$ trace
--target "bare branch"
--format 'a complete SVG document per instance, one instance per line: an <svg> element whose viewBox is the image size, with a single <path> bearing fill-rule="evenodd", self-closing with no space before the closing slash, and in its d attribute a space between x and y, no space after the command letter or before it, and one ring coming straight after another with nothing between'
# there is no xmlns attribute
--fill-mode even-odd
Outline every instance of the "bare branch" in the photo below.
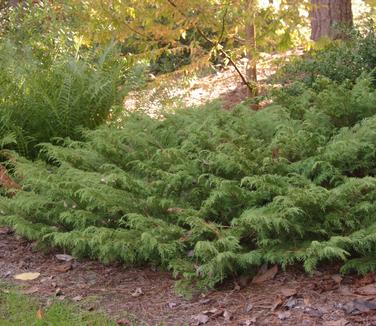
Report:
<svg viewBox="0 0 376 326"><path fill-rule="evenodd" d="M255 92L254 91L254 85L248 82L246 77L245 76L240 70L236 63L231 57L222 47L218 47L219 52L226 58L235 69L242 81L248 88L251 93ZM218 45L218 42L216 42L210 39L203 31L197 23L192 24L196 29L200 36L214 47ZM179 8L173 0L166 0L169 4L175 8L183 17L188 18L186 14Z"/></svg>

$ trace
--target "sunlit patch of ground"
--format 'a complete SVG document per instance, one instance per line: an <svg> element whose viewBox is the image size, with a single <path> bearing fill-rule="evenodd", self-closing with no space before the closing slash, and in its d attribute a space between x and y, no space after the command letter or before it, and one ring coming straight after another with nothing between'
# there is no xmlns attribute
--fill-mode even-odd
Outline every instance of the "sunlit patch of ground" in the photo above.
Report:
<svg viewBox="0 0 376 326"><path fill-rule="evenodd" d="M168 111L183 107L198 106L217 99L221 99L225 102L229 101L235 104L241 102L246 96L246 90L233 66L229 66L200 75L194 74L188 76L180 72L162 76L151 82L146 89L132 92L126 97L124 103L126 110L133 111L137 110L146 112L152 116L159 116L162 108ZM302 55L303 49L276 54L272 54L262 53L258 68L258 79L261 84L265 84L268 78L273 75L280 65L292 56ZM245 73L247 63L247 59L241 59L237 64L241 71ZM233 101L230 99L233 93Z"/></svg>

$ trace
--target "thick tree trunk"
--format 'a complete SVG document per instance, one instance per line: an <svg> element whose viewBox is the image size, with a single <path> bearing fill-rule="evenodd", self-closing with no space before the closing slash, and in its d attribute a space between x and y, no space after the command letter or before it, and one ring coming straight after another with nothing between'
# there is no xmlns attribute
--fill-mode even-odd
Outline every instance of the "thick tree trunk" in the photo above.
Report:
<svg viewBox="0 0 376 326"><path fill-rule="evenodd" d="M311 0L312 7L311 12L311 24L312 30L311 35L311 39L315 41L323 37L328 37L332 39L339 39L344 37L344 34L337 28L342 26L349 27L353 26L353 17L352 13L351 0Z"/></svg>

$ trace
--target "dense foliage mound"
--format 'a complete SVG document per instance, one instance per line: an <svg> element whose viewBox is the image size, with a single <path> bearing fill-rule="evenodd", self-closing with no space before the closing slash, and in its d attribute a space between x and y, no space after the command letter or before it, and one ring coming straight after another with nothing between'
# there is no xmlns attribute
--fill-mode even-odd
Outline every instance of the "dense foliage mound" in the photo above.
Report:
<svg viewBox="0 0 376 326"><path fill-rule="evenodd" d="M199 286L212 286L229 276L249 271L252 267L265 263L277 263L283 266L302 262L306 270L311 271L321 262L338 259L344 262L343 271L354 269L362 273L376 269L375 251L376 247L376 93L369 78L358 79L355 85L338 85L325 79L316 81L315 91L303 88L284 91L280 96L279 103L258 112L239 107L229 112L215 106L179 111L160 120L137 114L128 116L122 129L106 127L85 133L83 142L65 140L58 146L43 144L40 162L32 162L19 158L12 160L16 177L24 188L14 195L0 198L1 213L0 224L7 224L27 238L63 248L78 256L86 256L108 262L117 260L132 264L148 263L167 267L185 280L195 281Z"/></svg>
<svg viewBox="0 0 376 326"><path fill-rule="evenodd" d="M0 67L0 133L13 134L17 145L12 144L12 148L29 157L35 157L40 150L34 146L41 142L50 142L55 137L69 137L73 139L80 139L79 129L84 128L92 129L115 117L117 109L122 108L123 94L122 89L132 87L124 80L128 78L130 67L128 63L120 54L118 47L113 44L106 46L97 46L90 49L82 45L72 29L73 22L65 14L54 12L51 4L35 3L25 1L23 5L15 8L10 7L0 12Z"/></svg>
<svg viewBox="0 0 376 326"><path fill-rule="evenodd" d="M291 62L285 65L277 74L277 78L279 82L288 82L299 80L310 86L315 83L317 77L322 76L338 82L349 80L353 82L363 73L370 72L376 68L376 34L374 22L370 21L364 31L355 30L347 32L348 36L346 41L340 40L324 44L310 51L303 56L296 58Z"/></svg>
<svg viewBox="0 0 376 326"><path fill-rule="evenodd" d="M8 41L0 39L0 65L5 68L0 70L0 119L6 118L7 122L0 127L16 135L17 145L17 150L24 155L33 156L39 151L34 148L37 143L50 141L55 137L70 137L76 139L80 136L79 128L93 128L107 121L120 105L122 101L122 94L119 90L119 86L123 83L124 65L117 57L113 48L84 57L76 57L66 54L56 58L38 58L32 50L26 46L19 46Z"/></svg>

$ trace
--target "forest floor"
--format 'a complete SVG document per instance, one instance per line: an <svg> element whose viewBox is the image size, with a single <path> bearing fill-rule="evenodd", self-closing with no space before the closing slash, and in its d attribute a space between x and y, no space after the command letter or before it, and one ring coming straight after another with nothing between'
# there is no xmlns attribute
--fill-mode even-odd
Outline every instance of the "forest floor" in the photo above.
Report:
<svg viewBox="0 0 376 326"><path fill-rule="evenodd" d="M245 278L225 282L221 287L204 294L194 295L192 299L186 299L176 294L174 287L175 281L169 273L148 268L130 268L120 265L106 265L91 261L59 261L56 256L57 252L45 252L37 251L34 243L22 239L12 234L8 229L0 228L0 282L15 283L22 293L38 298L42 303L41 310L46 309L53 301L74 302L84 311L105 313L118 325L269 325L297 325L301 326L320 325L329 326L376 325L376 274L371 274L361 277L352 275L343 277L338 274L338 266L331 265L321 269L312 275L308 275L296 267L283 272L275 266L263 271L255 279ZM26 272L40 273L39 277L30 281L16 281L13 276Z"/></svg>
<svg viewBox="0 0 376 326"><path fill-rule="evenodd" d="M154 80L150 81L145 89L130 92L126 97L124 101L124 106L127 111L143 111L154 117L160 117L162 107L165 111L172 111L178 108L183 108L195 106L202 106L209 102L216 100L221 101L226 109L243 102L248 96L247 87L242 83L238 74L233 66L227 66L225 67L209 68L200 70L200 74L191 72L188 77L182 70L172 73L159 76ZM279 53L272 54L262 53L258 65L258 82L261 95L267 89L272 87L270 79L281 66L292 58L303 54L303 49L297 49ZM238 68L245 73L248 59L244 58L237 62Z"/></svg>

